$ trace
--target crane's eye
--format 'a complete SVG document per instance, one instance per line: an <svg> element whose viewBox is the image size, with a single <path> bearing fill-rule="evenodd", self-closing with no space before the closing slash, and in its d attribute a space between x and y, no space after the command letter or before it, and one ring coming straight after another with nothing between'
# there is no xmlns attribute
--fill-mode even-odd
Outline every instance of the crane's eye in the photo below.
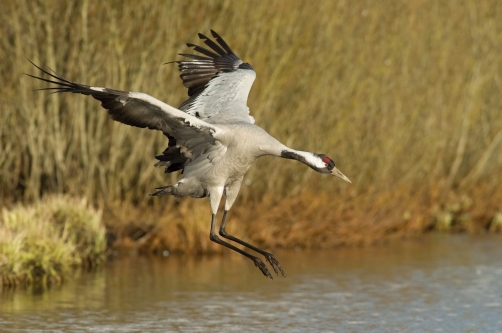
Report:
<svg viewBox="0 0 502 333"><path fill-rule="evenodd" d="M328 167L328 163L325 163L325 167Z"/></svg>

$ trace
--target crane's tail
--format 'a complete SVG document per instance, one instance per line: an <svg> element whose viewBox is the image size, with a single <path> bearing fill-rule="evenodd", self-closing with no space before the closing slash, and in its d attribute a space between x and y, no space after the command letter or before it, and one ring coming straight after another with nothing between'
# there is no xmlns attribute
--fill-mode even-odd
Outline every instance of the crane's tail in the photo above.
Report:
<svg viewBox="0 0 502 333"><path fill-rule="evenodd" d="M191 180L183 179L174 184L156 188L156 192L149 195L156 196L173 195L177 197L181 197L188 196L196 198L203 198L208 196L209 192L202 187L199 182Z"/></svg>
<svg viewBox="0 0 502 333"><path fill-rule="evenodd" d="M156 192L150 194L150 196L157 196L172 195L176 195L174 188L177 184L173 184L171 185L155 188Z"/></svg>

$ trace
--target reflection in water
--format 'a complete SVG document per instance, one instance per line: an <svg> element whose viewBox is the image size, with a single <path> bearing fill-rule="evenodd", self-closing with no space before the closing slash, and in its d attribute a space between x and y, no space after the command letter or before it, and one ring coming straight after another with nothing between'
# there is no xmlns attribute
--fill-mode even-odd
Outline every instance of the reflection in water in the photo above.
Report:
<svg viewBox="0 0 502 333"><path fill-rule="evenodd" d="M7 291L0 295L0 327L2 332L23 332L27 330L86 332L258 332L268 331L305 332L420 332L429 331L458 332L496 332L502 329L502 240L496 237L476 238L465 236L430 237L421 241L405 242L382 247L342 249L324 251L276 252L288 276L268 280L245 258L232 254L222 257L119 258L113 261L104 269L90 273L81 272L75 279L63 285L46 290Z"/></svg>

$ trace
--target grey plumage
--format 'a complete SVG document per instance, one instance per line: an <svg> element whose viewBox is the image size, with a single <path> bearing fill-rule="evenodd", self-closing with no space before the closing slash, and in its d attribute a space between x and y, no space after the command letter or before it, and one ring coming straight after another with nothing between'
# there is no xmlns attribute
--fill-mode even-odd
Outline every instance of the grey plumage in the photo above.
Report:
<svg viewBox="0 0 502 333"><path fill-rule="evenodd" d="M225 229L228 212L236 199L245 173L257 158L268 155L298 160L320 173L332 174L350 182L335 166L334 162L326 155L293 150L282 144L254 123L247 106L247 98L256 74L251 65L243 62L216 32L210 31L216 42L201 34L198 35L210 49L192 44L186 44L203 55L181 54L190 60L177 61L183 83L188 89L188 98L179 108L175 108L144 93L124 91L100 87L94 87L74 82L31 63L49 77L49 79L27 74L28 76L56 85L42 90L51 90L55 92L68 92L89 95L101 102L101 106L107 110L112 119L128 125L162 131L168 139L168 146L164 152L156 157L159 161L156 165L165 167L165 172L182 171L182 177L174 184L157 188L153 196L170 195L200 198L209 196L212 212L210 239L250 258L266 277L273 277L262 260L220 239L215 233L215 218L221 198L226 195L225 208L219 232L220 236L240 244L263 255L277 274L285 275L281 266L274 256L227 233Z"/></svg>

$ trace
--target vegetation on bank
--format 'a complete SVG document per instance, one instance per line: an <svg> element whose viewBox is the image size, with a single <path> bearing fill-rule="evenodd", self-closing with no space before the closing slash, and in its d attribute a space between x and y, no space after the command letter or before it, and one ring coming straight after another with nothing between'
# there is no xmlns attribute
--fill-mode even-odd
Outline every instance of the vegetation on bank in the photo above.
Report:
<svg viewBox="0 0 502 333"><path fill-rule="evenodd" d="M370 243L430 231L500 232L502 208L502 101L500 97L502 77L502 3L498 0L418 1L297 1L237 2L220 0L202 2L114 1L0 1L0 74L2 78L0 137L0 206L11 207L15 202L31 203L52 192L87 198L94 207L102 207L105 221L114 247L151 252L202 252L222 251L208 239L210 211L207 200L147 197L156 187L174 182L178 175L168 175L153 166L156 156L167 146L163 134L112 122L97 102L90 97L32 91L45 85L21 74L39 74L24 58L39 59L64 77L87 84L144 92L177 106L186 96L175 66L162 63L181 58L176 53L189 52L183 43L198 41L197 32L208 33L211 28L220 33L242 59L252 64L258 74L248 102L256 123L292 148L328 154L354 183L348 184L317 174L299 163L275 158L262 158L248 171L239 197L230 214L228 230L264 247L327 247Z"/></svg>
<svg viewBox="0 0 502 333"><path fill-rule="evenodd" d="M78 267L94 266L104 263L106 247L105 229L101 218L101 212L93 208L84 200L78 200L63 196L50 196L31 206L16 205L10 209L3 209L0 219L0 287L5 286L27 285L36 282L44 284L62 281L71 269Z"/></svg>
<svg viewBox="0 0 502 333"><path fill-rule="evenodd" d="M270 196L263 198L263 201L252 201L235 207L230 213L227 231L263 248L316 249L330 248L342 246L364 246L409 237L418 237L424 233L437 232L481 234L502 232L502 211L499 203L493 203L493 211L486 211L486 205L479 204L490 200L492 192L485 188L481 188L469 196L449 192L443 205L438 195L434 196L424 191L412 194L407 193L408 189L398 189L403 197L412 196L413 200L407 201L402 205L399 201L383 204L374 204L371 194L345 198L334 197L323 193L307 193L308 200L301 196L285 199L278 203ZM166 253L222 253L227 250L209 240L210 210L205 200L199 200L194 203L183 199L167 205L162 209L153 209L145 205L141 206L119 205L105 211L104 215L113 248L119 250L161 254ZM397 193L381 193L379 200L384 203Z"/></svg>
<svg viewBox="0 0 502 333"><path fill-rule="evenodd" d="M101 211L91 207L86 201L63 196L50 196L30 206L17 205L9 209L3 209L0 221L0 286L25 286L32 283L48 284L62 281L73 268L97 266L104 263L107 246L106 234ZM502 213L498 213L491 220L485 216L471 215L472 200L466 197L459 198L443 208L435 207L435 213L421 223L407 223L413 213L407 209L397 224L398 219L383 219L387 223L383 227L374 221L346 221L342 223L333 223L327 215L311 213L329 203L330 198L321 195L307 205L304 200L294 199L278 207L266 206L261 219L246 228L244 221L255 218L250 209L237 209L235 219L228 229L235 234L247 235L255 242L271 248L325 248L343 245L367 244L398 236L423 233L432 230L444 232L457 231L476 232L485 231L502 232ZM209 241L207 223L208 210L202 206L195 210L180 202L174 215L166 210L163 215L135 207L116 207L104 215L108 222L108 240L114 250L164 254L171 252L180 253L197 253L220 252L222 248ZM124 215L119 218L111 213L121 211ZM355 225L361 232L353 232ZM389 235L388 229L397 228Z"/></svg>

